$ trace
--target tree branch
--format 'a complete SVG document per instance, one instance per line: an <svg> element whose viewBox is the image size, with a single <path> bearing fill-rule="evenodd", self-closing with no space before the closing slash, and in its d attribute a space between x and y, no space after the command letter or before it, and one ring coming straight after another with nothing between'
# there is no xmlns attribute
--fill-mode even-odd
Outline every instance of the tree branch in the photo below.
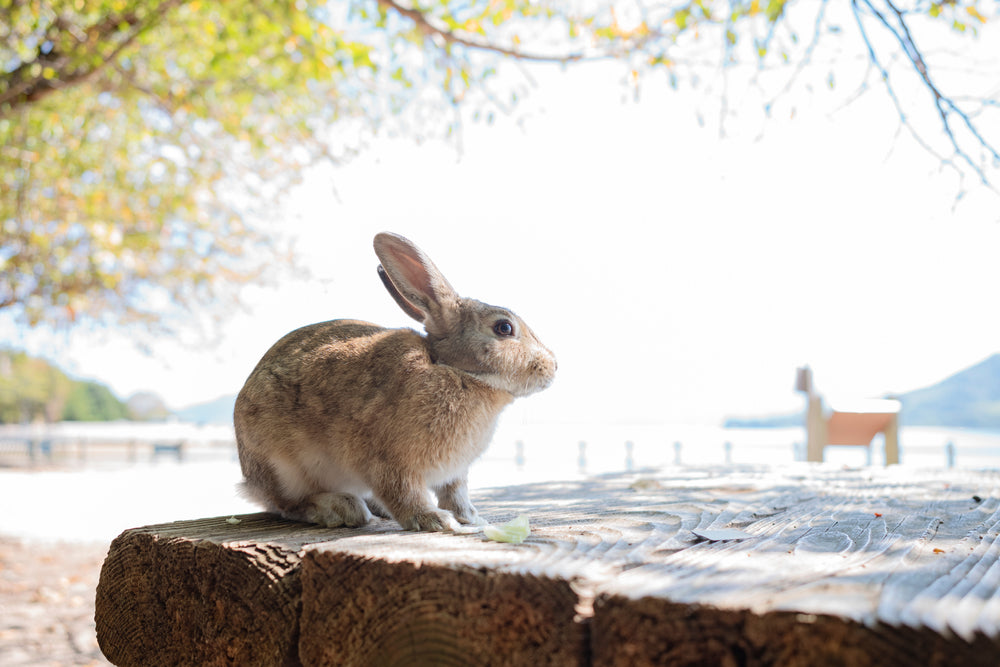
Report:
<svg viewBox="0 0 1000 667"><path fill-rule="evenodd" d="M40 101L52 93L84 82L97 74L114 61L142 34L174 8L188 0L165 0L142 18L136 11L107 17L82 30L60 18L55 19L40 43L52 45L48 52L40 45L33 60L22 62L14 69L0 77L0 118L20 107ZM57 49L59 44L72 44L84 48L107 41L114 33L125 33L120 42L107 54L74 53L72 48L67 53ZM89 66L73 66L74 61L92 63L94 54L99 59ZM46 76L46 70L51 70L55 73Z"/></svg>
<svg viewBox="0 0 1000 667"><path fill-rule="evenodd" d="M909 124L894 90L891 85L888 71L880 64L858 13L859 3L863 4L868 10L894 37L924 85L931 94L944 132L954 151L955 156L968 165L977 176L982 184L989 187L990 183L983 168L977 164L959 142L952 125L952 114L956 115L978 144L996 160L1000 161L1000 154L979 131L968 114L958 107L954 100L942 93L932 76L920 49L912 35L903 12L894 5L892 0L885 0L886 5L894 15L894 22L873 6L871 0L852 0L855 17L872 61L880 70L885 85L904 123ZM911 126L911 133L925 149L930 149Z"/></svg>
<svg viewBox="0 0 1000 667"><path fill-rule="evenodd" d="M781 91L771 98L765 108L769 116L773 106L778 98L790 92L793 86L799 77L812 62L813 55L821 37L821 32L825 22L828 0L821 0L813 25L813 35L792 75L788 79L785 85Z"/></svg>
<svg viewBox="0 0 1000 667"><path fill-rule="evenodd" d="M458 34L448 29L434 25L422 11L404 6L394 0L377 0L379 5L413 21L418 28L426 35L435 36L450 44L455 44L471 49L490 52L519 60L556 63L567 63L585 60L594 57L581 53L574 53L562 55L548 55L526 52L468 38Z"/></svg>

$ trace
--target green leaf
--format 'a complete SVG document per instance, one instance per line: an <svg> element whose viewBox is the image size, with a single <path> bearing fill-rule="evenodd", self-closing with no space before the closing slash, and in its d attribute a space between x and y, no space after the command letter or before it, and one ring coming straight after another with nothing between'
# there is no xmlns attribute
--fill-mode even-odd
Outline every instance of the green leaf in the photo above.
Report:
<svg viewBox="0 0 1000 667"><path fill-rule="evenodd" d="M769 22L774 23L782 16L785 5L785 0L768 0L765 10L765 14Z"/></svg>
<svg viewBox="0 0 1000 667"><path fill-rule="evenodd" d="M689 21L691 14L690 10L687 8L682 8L674 12L673 19L681 31L685 30L688 26Z"/></svg>

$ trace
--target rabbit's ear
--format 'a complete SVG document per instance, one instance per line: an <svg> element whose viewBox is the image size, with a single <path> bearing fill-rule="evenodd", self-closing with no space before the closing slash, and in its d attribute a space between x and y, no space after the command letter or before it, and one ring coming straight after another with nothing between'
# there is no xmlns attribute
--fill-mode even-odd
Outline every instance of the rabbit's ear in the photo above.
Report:
<svg viewBox="0 0 1000 667"><path fill-rule="evenodd" d="M378 265L377 270L380 279L392 297L403 311L412 318L423 323L426 315L417 307L409 301L403 296L392 282L382 265Z"/></svg>
<svg viewBox="0 0 1000 667"><path fill-rule="evenodd" d="M426 255L410 241L401 236L388 233L379 233L374 240L374 248L383 268L383 282L397 303L408 315L430 326L435 324L444 325L457 307L458 296L445 278Z"/></svg>

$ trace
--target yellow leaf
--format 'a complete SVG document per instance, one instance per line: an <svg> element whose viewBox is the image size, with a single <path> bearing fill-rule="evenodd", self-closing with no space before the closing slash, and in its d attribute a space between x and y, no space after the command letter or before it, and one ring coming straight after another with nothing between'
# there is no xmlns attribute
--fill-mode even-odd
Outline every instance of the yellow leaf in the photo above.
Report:
<svg viewBox="0 0 1000 667"><path fill-rule="evenodd" d="M986 17L981 14L975 6L967 6L966 10L968 14L978 20L980 23L985 24L987 21Z"/></svg>

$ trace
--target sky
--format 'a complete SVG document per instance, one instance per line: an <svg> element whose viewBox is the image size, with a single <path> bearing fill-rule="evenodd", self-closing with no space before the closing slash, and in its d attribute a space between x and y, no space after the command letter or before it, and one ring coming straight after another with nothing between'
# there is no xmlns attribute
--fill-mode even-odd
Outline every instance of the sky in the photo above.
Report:
<svg viewBox="0 0 1000 667"><path fill-rule="evenodd" d="M622 82L622 68L606 63L574 68L534 67L530 72L537 85L511 116L464 127L459 152L454 145L381 137L348 165L311 171L283 208L282 229L296 237L310 279L289 278L274 287L246 289L247 312L232 317L211 345L186 346L162 339L148 355L131 345L129 331L79 331L66 336L14 330L0 322L4 339L54 359L74 375L102 380L123 398L138 390L155 391L174 409L237 392L259 358L278 337L304 324L342 317L364 319L388 326L419 326L399 311L376 277L371 237L384 229L408 236L427 252L461 294L514 309L559 358L558 380L543 393L520 400L513 417L530 422L717 423L726 417L798 411L805 402L794 390L795 367L809 363L822 394L869 398L924 387L1000 351L1000 310L995 305L1000 279L1000 197L974 189L959 201L955 176L899 129L898 117L884 93L874 88L845 106L863 66L857 62L839 70L837 87L803 86L780 98L768 120L756 90L729 80L730 110L722 137L712 83L674 92L657 76L645 80L637 100ZM1000 41L982 39L996 57ZM822 83L826 69L805 73Z"/></svg>

